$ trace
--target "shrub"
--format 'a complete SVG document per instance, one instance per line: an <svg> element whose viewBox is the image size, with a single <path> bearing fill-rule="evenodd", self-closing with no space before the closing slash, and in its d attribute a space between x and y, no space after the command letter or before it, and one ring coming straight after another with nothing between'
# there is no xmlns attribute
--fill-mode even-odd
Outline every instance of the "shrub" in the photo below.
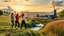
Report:
<svg viewBox="0 0 64 36"><path fill-rule="evenodd" d="M3 12L4 11L0 10L0 15L3 15Z"/></svg>
<svg viewBox="0 0 64 36"><path fill-rule="evenodd" d="M62 18L63 16L64 18L64 10L62 10L62 11L58 13L58 17Z"/></svg>

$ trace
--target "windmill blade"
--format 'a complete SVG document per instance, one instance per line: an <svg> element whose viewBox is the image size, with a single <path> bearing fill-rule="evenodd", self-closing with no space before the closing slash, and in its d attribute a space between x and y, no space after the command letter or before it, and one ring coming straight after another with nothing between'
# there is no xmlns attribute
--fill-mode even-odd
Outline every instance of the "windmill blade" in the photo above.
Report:
<svg viewBox="0 0 64 36"><path fill-rule="evenodd" d="M55 1L52 1L48 4L51 8L56 6L56 5Z"/></svg>
<svg viewBox="0 0 64 36"><path fill-rule="evenodd" d="M9 10L11 10L15 12L17 12L9 6L7 6Z"/></svg>
<svg viewBox="0 0 64 36"><path fill-rule="evenodd" d="M61 8L57 8L56 10L60 9Z"/></svg>
<svg viewBox="0 0 64 36"><path fill-rule="evenodd" d="M53 13L55 11L53 10L51 13ZM54 9L57 10L61 8L56 8L58 9Z"/></svg>
<svg viewBox="0 0 64 36"><path fill-rule="evenodd" d="M14 10L9 6L8 7L7 5L8 9Z"/></svg>

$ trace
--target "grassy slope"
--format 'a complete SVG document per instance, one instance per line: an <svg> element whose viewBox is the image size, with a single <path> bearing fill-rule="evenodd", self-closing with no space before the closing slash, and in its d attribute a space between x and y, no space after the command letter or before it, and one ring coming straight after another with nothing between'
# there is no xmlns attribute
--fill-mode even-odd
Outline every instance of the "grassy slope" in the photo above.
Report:
<svg viewBox="0 0 64 36"><path fill-rule="evenodd" d="M36 31L38 32L34 31L32 31L28 29L27 30L23 29L21 31L13 30L15 32L9 32L13 35L10 36L20 36L18 35L25 36L30 36L28 35L33 36L41 36L40 32ZM9 16L8 17L6 13L5 15L0 16L0 30L8 30L11 28L9 28L11 24ZM5 33L6 32L4 31L3 31L4 33L2 33L0 31L0 36L4 36L7 35L8 32ZM28 21L27 23L29 23Z"/></svg>
<svg viewBox="0 0 64 36"><path fill-rule="evenodd" d="M11 25L10 19L9 16L7 16L8 14L5 14L5 15L0 16L0 30L8 30L10 25ZM4 33L1 33L1 31L0 31L0 36L5 36L5 34ZM4 32L4 31L3 32Z"/></svg>
<svg viewBox="0 0 64 36"><path fill-rule="evenodd" d="M44 29L41 29L42 34L46 36L64 36L64 20L57 20L59 21L55 21L48 23Z"/></svg>
<svg viewBox="0 0 64 36"><path fill-rule="evenodd" d="M0 26L9 26L11 24L10 20L8 16L0 16Z"/></svg>
<svg viewBox="0 0 64 36"><path fill-rule="evenodd" d="M11 24L9 16L5 16L3 15L1 16L0 17L0 30L5 30L9 29L9 28Z"/></svg>

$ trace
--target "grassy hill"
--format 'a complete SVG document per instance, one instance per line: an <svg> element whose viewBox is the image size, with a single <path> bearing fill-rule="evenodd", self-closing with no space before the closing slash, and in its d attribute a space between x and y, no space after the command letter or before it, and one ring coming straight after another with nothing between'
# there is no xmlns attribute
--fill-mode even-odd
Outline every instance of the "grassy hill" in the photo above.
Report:
<svg viewBox="0 0 64 36"><path fill-rule="evenodd" d="M5 16L3 15L1 16L0 17L0 30L6 30L10 29L10 26L11 24L9 16Z"/></svg>
<svg viewBox="0 0 64 36"><path fill-rule="evenodd" d="M58 21L54 21L47 24L45 28L41 29L42 34L46 36L64 36L64 20L56 20Z"/></svg>
<svg viewBox="0 0 64 36"><path fill-rule="evenodd" d="M29 29L29 28L25 30L24 28L20 30L20 31L15 29L11 29L10 26L11 24L10 19L8 15L9 14L5 14L1 16L0 17L0 36L9 36L7 35L16 36L42 36L39 31L33 31ZM29 26L33 25L31 23L33 22L29 21L26 21L28 26ZM33 24L35 24L34 21Z"/></svg>
<svg viewBox="0 0 64 36"><path fill-rule="evenodd" d="M21 29L20 31L19 30L15 30L15 29L10 29L10 25L11 25L10 19L9 17L8 14L5 14L5 15L0 16L0 36L8 36L8 35L11 35L11 36L64 36L64 20L56 20L56 21L52 21L52 22L50 20L48 20L45 23L48 23L48 24L46 24L46 26L39 31L33 31L33 30L30 30L30 28L29 28L25 30L25 29ZM37 20L38 22L34 22L30 20L30 21L26 21L27 23L27 25L31 27L34 24L38 23L40 21L41 23L44 22L43 20L42 21L39 19L39 20ZM49 23L50 22L50 23Z"/></svg>
<svg viewBox="0 0 64 36"><path fill-rule="evenodd" d="M8 16L0 16L0 26L9 26L11 24L10 20Z"/></svg>

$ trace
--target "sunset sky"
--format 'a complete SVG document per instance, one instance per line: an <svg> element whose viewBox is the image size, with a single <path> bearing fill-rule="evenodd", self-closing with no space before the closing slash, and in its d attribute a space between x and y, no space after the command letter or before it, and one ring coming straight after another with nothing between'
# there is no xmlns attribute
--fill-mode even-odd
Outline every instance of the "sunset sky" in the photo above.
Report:
<svg viewBox="0 0 64 36"><path fill-rule="evenodd" d="M53 9L51 5L50 7L50 2L52 2L53 0L27 0L29 1L21 0L7 0L8 2L5 2L6 0L4 1L5 0L0 0L0 9L5 8L7 7L5 6L10 6L11 8L15 10L20 11L23 10L21 11L26 11L37 12L37 11L40 12L49 12L53 11ZM59 7L61 8L57 10L60 11L64 9L64 0L55 0L54 1L58 1L56 2L61 1L59 2L63 1L62 6ZM55 7L58 8L58 6ZM19 9L20 9L21 10L19 10Z"/></svg>

